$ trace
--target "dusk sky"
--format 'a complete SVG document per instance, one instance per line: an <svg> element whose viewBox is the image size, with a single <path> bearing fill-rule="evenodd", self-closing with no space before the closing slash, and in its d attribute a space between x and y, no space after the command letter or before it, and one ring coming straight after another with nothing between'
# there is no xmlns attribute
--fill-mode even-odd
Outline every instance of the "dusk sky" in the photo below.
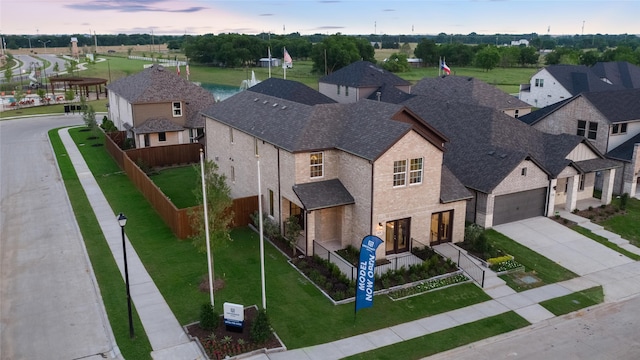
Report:
<svg viewBox="0 0 640 360"><path fill-rule="evenodd" d="M304 35L317 33L332 34L339 32L345 34L436 34L441 32L449 34L467 34L473 32L480 34L510 33L567 34L640 34L640 1L530 0L480 0L418 1L280 0L246 1L189 0L181 1L150 0L0 0L0 34L120 34L146 33L199 35L209 33L218 34L227 32L253 34L268 32L276 34L298 32Z"/></svg>

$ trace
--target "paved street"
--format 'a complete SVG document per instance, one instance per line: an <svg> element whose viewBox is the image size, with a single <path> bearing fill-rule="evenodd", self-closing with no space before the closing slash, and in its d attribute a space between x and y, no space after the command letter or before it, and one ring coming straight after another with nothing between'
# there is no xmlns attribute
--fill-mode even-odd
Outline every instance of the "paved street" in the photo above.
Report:
<svg viewBox="0 0 640 360"><path fill-rule="evenodd" d="M93 273L85 253L84 246L48 141L47 130L61 126L82 123L80 116L57 116L0 121L0 271L0 359L100 359L112 357L115 344Z"/></svg>
<svg viewBox="0 0 640 360"><path fill-rule="evenodd" d="M640 342L637 333L640 322L640 296L625 301L606 304L583 310L562 317L556 318L510 333L498 336L429 357L424 359L433 360L494 360L507 359L530 360L546 359L583 360L587 359L600 360L631 360L640 358Z"/></svg>

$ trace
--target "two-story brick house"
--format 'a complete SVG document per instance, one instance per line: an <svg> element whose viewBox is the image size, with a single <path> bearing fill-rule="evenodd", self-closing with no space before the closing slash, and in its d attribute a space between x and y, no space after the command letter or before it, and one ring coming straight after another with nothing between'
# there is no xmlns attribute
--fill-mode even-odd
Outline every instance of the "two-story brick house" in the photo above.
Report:
<svg viewBox="0 0 640 360"><path fill-rule="evenodd" d="M217 162L221 171L226 174L233 198L258 195L257 172L259 159L263 194L263 211L280 224L291 215L298 215L304 230L303 252L313 254L313 241L339 248L349 245L358 246L364 236L374 234L385 240L385 246L378 249L380 257L409 251L413 241L429 244L463 241L465 208L469 193L442 163L447 138L404 106L368 100L342 105L300 84L294 85L297 89L295 93L283 91L283 80L269 79L206 109L202 113L206 120L207 158ZM282 84L266 90L272 81Z"/></svg>
<svg viewBox="0 0 640 360"><path fill-rule="evenodd" d="M161 65L154 65L144 70L131 76L119 79L108 85L108 96L109 118L120 131L127 131L127 136L134 139L137 148L155 146L171 145L197 142L204 132L204 122L198 112L215 102L215 97L207 90L182 78L173 71L166 69Z"/></svg>
<svg viewBox="0 0 640 360"><path fill-rule="evenodd" d="M553 134L575 134L586 137L590 143L609 158L620 161L622 168L617 174L614 184L614 192L618 194L627 193L634 195L637 190L637 184L640 179L640 160L634 150L636 143L640 144L640 89L625 89L616 91L596 92L585 92L558 103L551 105L520 118L520 120L541 131Z"/></svg>

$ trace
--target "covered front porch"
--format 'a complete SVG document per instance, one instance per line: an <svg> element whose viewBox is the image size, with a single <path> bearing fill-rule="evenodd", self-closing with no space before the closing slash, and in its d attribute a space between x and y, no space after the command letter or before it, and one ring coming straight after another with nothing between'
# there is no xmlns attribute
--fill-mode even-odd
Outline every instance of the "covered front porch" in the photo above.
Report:
<svg viewBox="0 0 640 360"><path fill-rule="evenodd" d="M552 216L556 211L561 210L572 211L579 208L584 205L586 209L590 206L595 207L602 205L607 205L611 203L613 195L614 182L616 170L619 166L616 162L606 159L600 158L574 162L571 166L567 166L564 171L555 178L550 180L550 188L548 202L547 215ZM598 199L594 197L596 177L601 177L602 185L601 197Z"/></svg>
<svg viewBox="0 0 640 360"><path fill-rule="evenodd" d="M298 247L304 251L305 255L309 256L313 255L314 242L326 247L340 249L351 243L348 220L352 218L355 201L353 197L344 186L338 178L330 180L299 184L294 185L293 190L302 205L301 210L304 217L304 238L298 243Z"/></svg>

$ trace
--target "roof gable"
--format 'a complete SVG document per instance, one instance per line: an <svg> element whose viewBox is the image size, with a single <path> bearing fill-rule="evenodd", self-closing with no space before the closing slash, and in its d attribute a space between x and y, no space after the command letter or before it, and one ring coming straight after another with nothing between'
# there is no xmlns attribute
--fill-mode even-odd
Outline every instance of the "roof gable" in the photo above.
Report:
<svg viewBox="0 0 640 360"><path fill-rule="evenodd" d="M582 92L591 91L605 91L619 89L620 87L603 81L589 68L583 65L567 65L562 64L558 65L552 65L545 68L546 71L552 76L572 95L576 95Z"/></svg>
<svg viewBox="0 0 640 360"><path fill-rule="evenodd" d="M310 105L333 103L337 102L303 84L295 81L289 81L277 78L270 78L247 89L249 91L292 101L303 104Z"/></svg>

